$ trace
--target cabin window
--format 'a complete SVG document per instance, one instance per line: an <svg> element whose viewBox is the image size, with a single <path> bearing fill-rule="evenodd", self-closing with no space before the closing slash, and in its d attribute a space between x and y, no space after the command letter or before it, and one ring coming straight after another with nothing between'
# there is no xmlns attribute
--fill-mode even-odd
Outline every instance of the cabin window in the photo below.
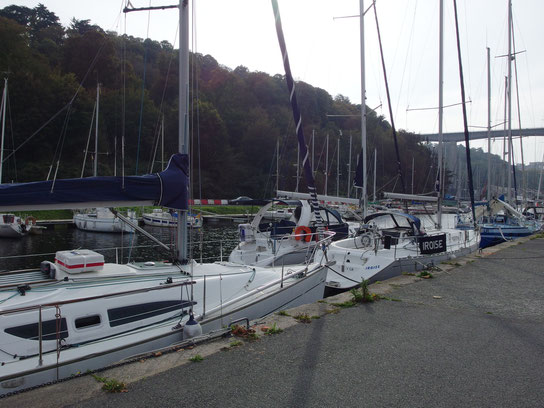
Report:
<svg viewBox="0 0 544 408"><path fill-rule="evenodd" d="M108 310L108 317L110 322L110 326L114 327L145 319L163 314L181 310L183 308L187 308L196 302L175 300L177 301L163 301L132 305Z"/></svg>
<svg viewBox="0 0 544 408"><path fill-rule="evenodd" d="M59 324L59 338L63 339L68 337L67 325L65 317L58 321L55 319L44 321L42 323L42 340L57 340L57 321ZM33 323L7 328L4 331L8 334L21 338L31 340L39 340L39 323Z"/></svg>
<svg viewBox="0 0 544 408"><path fill-rule="evenodd" d="M76 319L75 322L75 327L78 329L84 329L88 327L100 325L101 321L100 316L98 315L91 315L93 316L88 316Z"/></svg>

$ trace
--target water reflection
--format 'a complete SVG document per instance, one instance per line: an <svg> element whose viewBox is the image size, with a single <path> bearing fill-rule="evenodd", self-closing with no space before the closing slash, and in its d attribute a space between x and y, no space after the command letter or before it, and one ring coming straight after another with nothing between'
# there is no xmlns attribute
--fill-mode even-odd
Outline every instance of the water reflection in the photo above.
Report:
<svg viewBox="0 0 544 408"><path fill-rule="evenodd" d="M61 250L70 250L79 248L92 249L104 255L106 262L120 262L148 260L168 259L171 255L167 250L157 245L141 234L118 234L87 232L72 228L57 228L49 230L44 230L42 235L29 235L20 239L0 239L0 271L33 268L39 267L40 262L44 260L53 261L55 252ZM219 259L220 255L225 259L236 244L238 237L237 224L232 223L218 225L208 224L203 227L202 231L194 230L190 233L192 244L192 257L198 261L211 262ZM144 228L162 242L174 248L176 239L176 230L172 228L148 227Z"/></svg>

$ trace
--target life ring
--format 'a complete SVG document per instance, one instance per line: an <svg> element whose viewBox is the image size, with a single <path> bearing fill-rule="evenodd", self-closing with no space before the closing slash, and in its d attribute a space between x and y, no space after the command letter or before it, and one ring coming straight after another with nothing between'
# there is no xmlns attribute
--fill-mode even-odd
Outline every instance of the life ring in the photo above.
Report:
<svg viewBox="0 0 544 408"><path fill-rule="evenodd" d="M25 220L25 225L29 226L27 225L31 224L32 225L36 225L36 218L32 216L27 216Z"/></svg>
<svg viewBox="0 0 544 408"><path fill-rule="evenodd" d="M312 238L311 231L311 229L307 226L299 226L297 227L296 227L294 232L295 234L295 239L298 241L303 240L306 242L310 242Z"/></svg>

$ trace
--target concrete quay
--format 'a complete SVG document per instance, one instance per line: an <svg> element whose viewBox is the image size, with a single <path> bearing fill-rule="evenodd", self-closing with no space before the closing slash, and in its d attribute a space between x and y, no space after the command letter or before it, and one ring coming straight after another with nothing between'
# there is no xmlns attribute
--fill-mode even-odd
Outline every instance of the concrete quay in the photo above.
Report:
<svg viewBox="0 0 544 408"><path fill-rule="evenodd" d="M381 300L348 308L337 306L352 297L348 292L319 302L287 311L288 316L272 315L256 325L257 340L241 339L241 345L235 345L236 337L221 339L103 371L100 376L126 383L126 393L109 393L102 390L102 384L89 375L0 399L0 407L181 407L460 407L544 407L544 238L527 238L504 244L439 266L430 280L406 275L371 285L369 291L381 295ZM276 324L284 332L266 336L259 328ZM311 323L302 323L294 319L298 315L309 315ZM200 363L189 361L197 354L204 358Z"/></svg>

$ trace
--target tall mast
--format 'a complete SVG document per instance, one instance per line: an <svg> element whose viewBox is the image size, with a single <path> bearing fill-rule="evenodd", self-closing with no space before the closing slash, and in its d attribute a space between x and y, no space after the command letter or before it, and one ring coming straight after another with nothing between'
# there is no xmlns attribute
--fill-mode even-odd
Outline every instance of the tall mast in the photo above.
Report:
<svg viewBox="0 0 544 408"><path fill-rule="evenodd" d="M189 76L189 25L188 0L180 0L179 5L180 26L179 31L179 42L180 46L179 55L179 90L178 133L179 151L180 153L189 155L190 151L189 140L188 102ZM178 211L178 226L177 230L178 254L178 260L183 261L188 260L187 251L188 238L187 221L187 211Z"/></svg>
<svg viewBox="0 0 544 408"><path fill-rule="evenodd" d="M488 120L487 133L488 145L487 182L487 201L489 202L491 198L491 139L490 135L491 133L491 89L490 58L490 49L491 48L487 47L487 71L488 93Z"/></svg>
<svg viewBox="0 0 544 408"><path fill-rule="evenodd" d="M438 122L439 139L438 154L438 189L437 193L438 199L437 205L438 215L438 221L437 219L438 228L441 228L442 212L442 186L444 184L442 168L443 156L443 78L443 0L440 0L439 7L439 98L438 111L439 115Z"/></svg>
<svg viewBox="0 0 544 408"><path fill-rule="evenodd" d="M340 138L338 138L337 143L337 181L336 192L336 196L339 197L339 193L340 175Z"/></svg>
<svg viewBox="0 0 544 408"><path fill-rule="evenodd" d="M279 159L280 146L280 141L279 137L277 141L276 152L276 194L279 189Z"/></svg>
<svg viewBox="0 0 544 408"><path fill-rule="evenodd" d="M93 176L95 177L97 176L98 162L98 132L99 110L100 89L100 85L97 81L97 90L96 111L95 136L95 148L94 152L95 154L93 168Z"/></svg>
<svg viewBox="0 0 544 408"><path fill-rule="evenodd" d="M299 190L299 184L300 174L299 176L300 170L300 147L297 143L297 161L296 180L296 184L295 191L298 192Z"/></svg>
<svg viewBox="0 0 544 408"><path fill-rule="evenodd" d="M6 77L4 80L4 89L3 91L1 104L2 124L1 138L0 147L0 184L2 184L2 179L3 157L4 147L5 125L5 120L6 112L7 98L8 80Z"/></svg>
<svg viewBox="0 0 544 408"><path fill-rule="evenodd" d="M512 51L511 47L512 43L512 9L511 0L508 0L508 90L508 106L507 110L508 140L508 189L507 202L512 205L511 194L511 177L512 171L511 167L512 163L512 150L511 152L513 146L512 141L511 112L511 87L511 74L512 76L511 67Z"/></svg>
<svg viewBox="0 0 544 408"><path fill-rule="evenodd" d="M365 52L364 29L364 0L360 0L360 50L361 68L360 72L361 78L361 134L362 152L363 184L362 191L363 213L363 218L366 218L367 214L367 203L368 199L367 194L367 178L366 174L367 164L367 143L366 120L366 94L365 71Z"/></svg>
<svg viewBox="0 0 544 408"><path fill-rule="evenodd" d="M376 193L376 189L377 169L377 148L375 148L374 151L374 161L373 188L373 201L376 202L377 198Z"/></svg>
<svg viewBox="0 0 544 408"><path fill-rule="evenodd" d="M328 195L328 169L329 149L329 134L327 134L326 139L326 154L325 173L325 183L324 194L327 195Z"/></svg>
<svg viewBox="0 0 544 408"><path fill-rule="evenodd" d="M348 170L348 174L347 193L347 197L350 198L351 186L351 175L352 155L352 135L350 131L349 153Z"/></svg>

